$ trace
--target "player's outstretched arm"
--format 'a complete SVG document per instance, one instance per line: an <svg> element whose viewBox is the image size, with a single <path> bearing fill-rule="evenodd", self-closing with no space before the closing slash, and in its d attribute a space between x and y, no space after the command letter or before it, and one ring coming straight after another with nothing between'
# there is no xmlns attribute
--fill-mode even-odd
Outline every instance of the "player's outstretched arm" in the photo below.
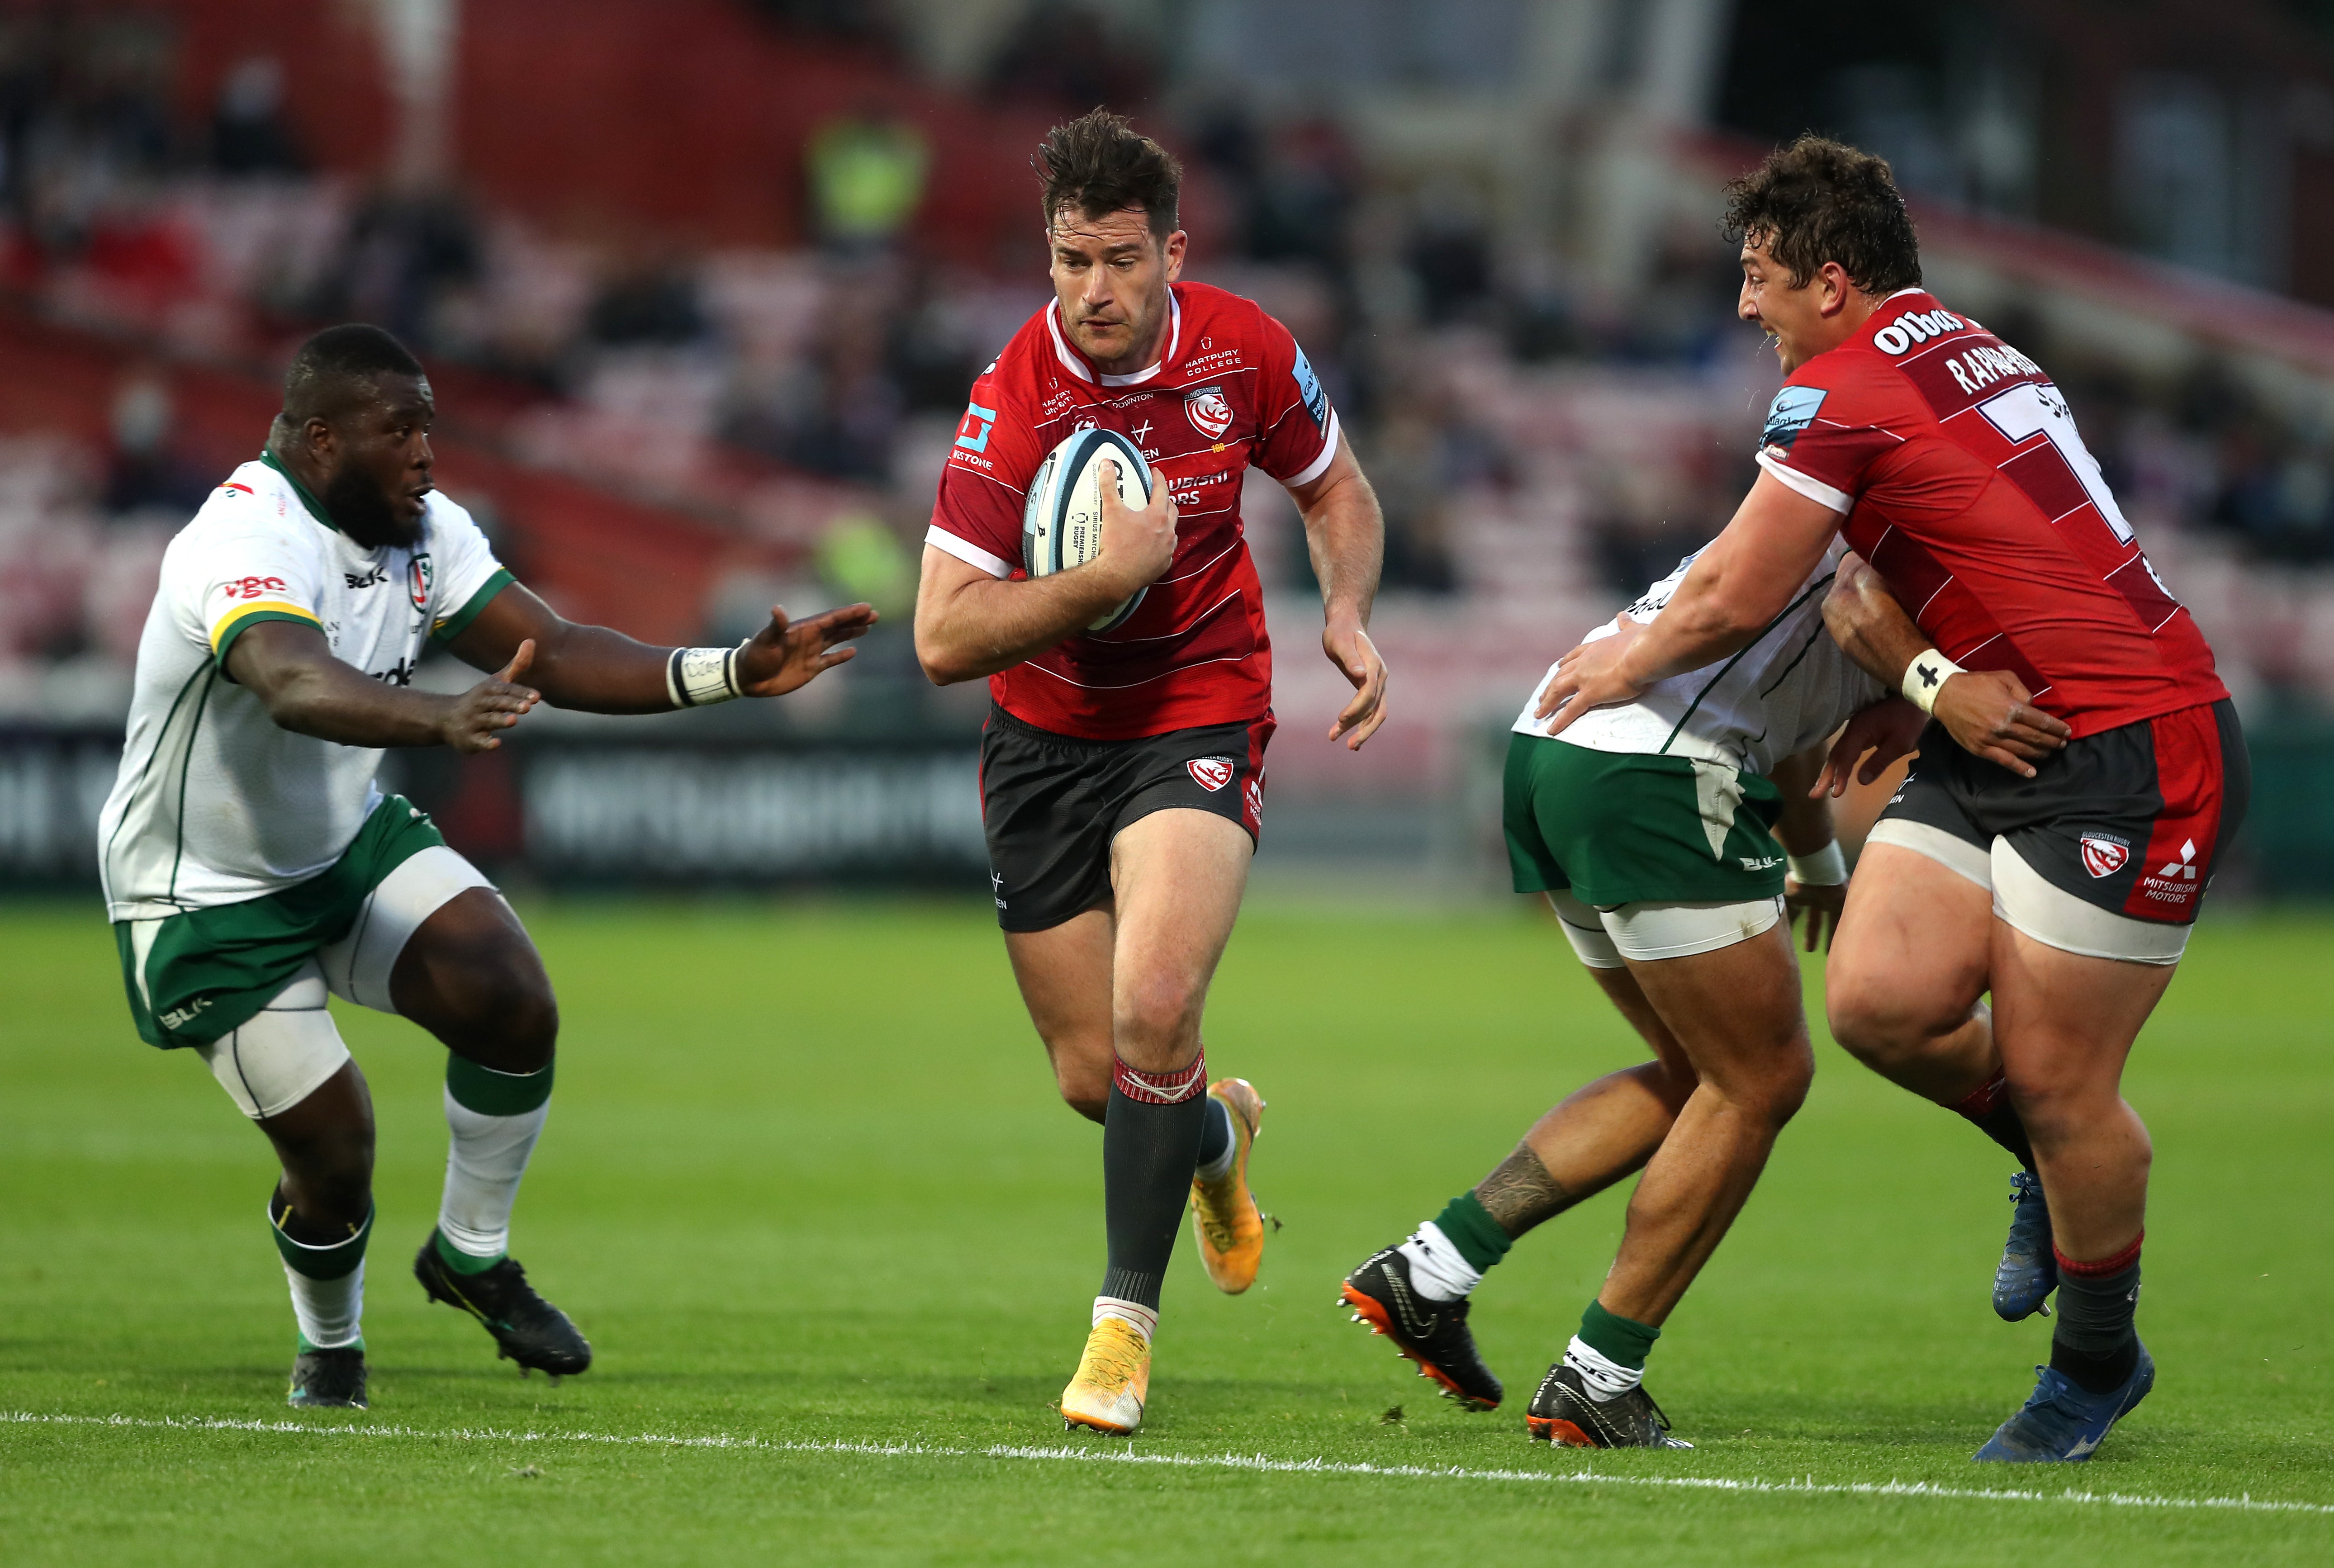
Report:
<svg viewBox="0 0 2334 1568"><path fill-rule="evenodd" d="M1973 671L1955 669L1933 689L1930 711L1962 748L2026 777L2036 776L2033 765L2065 746L2071 731L2062 721L2032 705L2032 696L2015 675L2004 670ZM1845 557L1824 607L1826 624L1845 653L1890 689L1902 689L1914 661L1934 646L1889 592L1880 575L1856 555ZM1846 763L1840 763L1837 788L1845 788ZM1865 770L1876 776L1884 761Z"/></svg>
<svg viewBox="0 0 2334 1568"><path fill-rule="evenodd" d="M1355 696L1339 714L1327 736L1357 751L1385 721L1386 666L1365 630L1382 573L1384 530L1382 510L1373 488L1341 434L1337 451L1326 470L1307 485L1289 488L1304 520L1309 557L1323 592L1325 617L1323 644L1326 655L1355 688Z"/></svg>
<svg viewBox="0 0 2334 1568"><path fill-rule="evenodd" d="M1762 471L1727 527L1699 555L1661 612L1640 631L1583 643L1563 656L1558 671L1543 688L1535 714L1541 718L1556 717L1548 733L1558 734L1591 708L1632 700L1653 683L1728 657L1750 644L1786 608L1827 551L1841 520L1838 513L1800 494Z"/></svg>
<svg viewBox="0 0 2334 1568"><path fill-rule="evenodd" d="M447 746L468 754L498 747L498 733L512 726L539 700L539 694L524 682L535 648L522 641L502 669L461 694L447 695L410 689L375 679L338 659L315 627L285 620L256 624L242 631L227 650L226 674L258 696L274 721L284 729L344 745L369 747Z"/></svg>
<svg viewBox="0 0 2334 1568"><path fill-rule="evenodd" d="M1807 952L1828 951L1847 895L1847 870L1838 848L1830 796L1811 784L1827 766L1827 748L1821 743L1779 761L1770 775L1781 796L1774 832L1789 860L1784 899L1792 921L1805 913L1804 937Z"/></svg>
<svg viewBox="0 0 2334 1568"><path fill-rule="evenodd" d="M1024 581L999 579L928 544L924 551L914 625L916 651L928 678L940 687L984 678L1019 664L1077 632L1165 573L1172 559L1179 511L1164 486L1144 508L1126 507L1118 493L1116 464L1104 460L1110 475L1101 487L1103 547L1094 560L1070 570Z"/></svg>
<svg viewBox="0 0 2334 1568"><path fill-rule="evenodd" d="M607 714L661 713L675 709L673 674L675 649L647 645L609 628L567 621L522 584L505 587L449 645L456 656L481 669L497 669L525 642L535 646L529 682L553 707ZM852 658L855 650L844 645L863 635L877 620L875 611L863 602L792 622L776 607L770 623L738 649L734 663L735 692L723 688L697 700L721 700L729 696L772 697L796 689L820 673ZM727 678L716 668L707 678L718 683ZM709 668L720 662L707 649Z"/></svg>

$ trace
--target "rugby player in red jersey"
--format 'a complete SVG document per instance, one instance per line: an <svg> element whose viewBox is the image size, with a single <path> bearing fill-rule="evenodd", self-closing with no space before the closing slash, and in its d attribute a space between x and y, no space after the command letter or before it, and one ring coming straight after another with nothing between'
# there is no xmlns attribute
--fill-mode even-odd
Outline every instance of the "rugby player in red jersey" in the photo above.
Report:
<svg viewBox="0 0 2334 1568"><path fill-rule="evenodd" d="M1141 1421L1162 1279L1187 1195L1210 1278L1234 1294L1254 1280L1265 1229L1245 1177L1262 1101L1242 1079L1208 1084L1200 1028L1206 990L1234 922L1262 820L1265 746L1275 726L1261 591L1242 531L1239 497L1251 465L1287 486L1301 512L1326 609L1324 650L1357 691L1329 733L1356 749L1384 723L1386 670L1365 631L1383 557L1383 517L1316 377L1288 332L1249 300L1180 279L1187 239L1177 225L1180 166L1124 119L1099 111L1050 131L1039 151L1054 299L1025 325L977 381L942 478L923 561L914 633L924 671L940 685L988 677L994 705L984 733L981 784L997 911L1017 979L1066 1103L1103 1126L1108 1264L1084 1357L1060 1403L1069 1424L1124 1435ZM1144 454L1164 492L1133 510L1105 484L1101 553L1089 563L1032 581L1020 562L1025 494L1046 454L1077 428L1121 431ZM1146 587L1134 616L1104 633L1087 627Z"/></svg>
<svg viewBox="0 0 2334 1568"><path fill-rule="evenodd" d="M1866 774L1918 743L1920 760L1877 823L1846 903L1828 977L1828 1012L1842 1044L1895 1082L1964 1113L2028 1164L2048 1211L2010 1249L2049 1244L2060 1304L2050 1359L2028 1401L1976 1454L1981 1460L2081 1461L2152 1386L2155 1367L2134 1329L2150 1142L2118 1087L2127 1051L2172 976L2211 874L2248 801L2249 768L2236 718L2204 640L2143 555L2056 389L2034 362L1922 290L1914 230L1885 161L1811 136L1780 150L1729 188L1728 230L1742 236L1741 316L1769 332L1788 377L1761 435L1760 477L1725 531L1697 562L1662 616L1640 633L1576 649L1543 703L1567 719L1749 643L1840 533L1871 571L1843 571L1826 614L1844 649L1906 698L1859 715L1836 746L1825 782L1837 789L1867 750ZM1996 1287L2030 1312L2051 1286L2039 1258L2006 1257Z"/></svg>

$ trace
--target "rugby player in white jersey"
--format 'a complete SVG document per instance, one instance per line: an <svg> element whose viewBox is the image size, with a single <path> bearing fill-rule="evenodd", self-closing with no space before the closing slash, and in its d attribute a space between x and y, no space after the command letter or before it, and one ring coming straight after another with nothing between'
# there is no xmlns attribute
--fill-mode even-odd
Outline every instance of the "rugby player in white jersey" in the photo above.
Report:
<svg viewBox="0 0 2334 1568"><path fill-rule="evenodd" d="M506 1251L509 1215L552 1092L557 1007L541 961L514 911L415 807L375 786L382 747L438 746L487 751L537 702L603 713L648 713L792 690L848 657L875 614L862 604L790 624L782 614L737 649L661 649L561 618L501 567L469 515L432 489L432 394L419 362L386 332L352 324L320 332L295 354L265 452L236 470L170 544L141 641L123 765L101 821L101 872L137 1030L149 1045L191 1049L273 1143L283 1167L265 1215L286 1272L298 1330L291 1404L363 1408L368 1401L361 1310L375 1132L367 1084L326 1011L327 994L413 1020L449 1049L444 1102L452 1140L437 1227L420 1246L414 1270L429 1297L472 1313L522 1371L583 1372L592 1351L567 1316L535 1294ZM411 689L415 664L432 640L490 676L458 696Z"/></svg>
<svg viewBox="0 0 2334 1568"><path fill-rule="evenodd" d="M1527 1410L1530 1436L1578 1447L1683 1447L1641 1385L1647 1353L1664 1323L1747 1199L1780 1130L1800 1105L1814 1070L1785 900L1806 909L1808 949L1841 907L1847 876L1826 797L1808 799L1828 736L1853 714L1888 695L1839 651L1822 614L1842 546L1822 563L1753 642L1732 659L1651 685L1633 700L1585 716L1555 737L1537 696L1515 722L1505 776L1504 822L1516 890L1546 895L1580 961L1653 1051L1654 1060L1598 1077L1540 1117L1505 1161L1403 1242L1370 1256L1346 1278L1342 1299L1463 1406L1487 1409L1500 1403L1503 1385L1480 1359L1467 1323L1469 1294L1526 1231L1642 1169L1617 1258L1562 1356L1548 1371ZM1692 556L1589 640L1633 634L1656 620L1693 563Z"/></svg>

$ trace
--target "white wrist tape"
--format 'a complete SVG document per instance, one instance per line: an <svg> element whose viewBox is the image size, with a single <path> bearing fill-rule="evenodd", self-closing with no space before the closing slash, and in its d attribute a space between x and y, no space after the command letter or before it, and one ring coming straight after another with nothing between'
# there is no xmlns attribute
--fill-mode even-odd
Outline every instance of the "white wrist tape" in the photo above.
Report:
<svg viewBox="0 0 2334 1568"><path fill-rule="evenodd" d="M1962 668L1933 647L1916 655L1906 668L1901 685L1902 694L1925 715L1932 712L1938 691L1950 676L1964 672Z"/></svg>
<svg viewBox="0 0 2334 1568"><path fill-rule="evenodd" d="M1848 881L1848 872L1839 843L1835 840L1808 856L1787 855L1789 874L1802 886L1836 886Z"/></svg>
<svg viewBox="0 0 2334 1568"><path fill-rule="evenodd" d="M742 695L736 674L736 659L744 644L736 649L705 648L680 648L673 649L668 663L666 676L669 697L676 709L728 701Z"/></svg>

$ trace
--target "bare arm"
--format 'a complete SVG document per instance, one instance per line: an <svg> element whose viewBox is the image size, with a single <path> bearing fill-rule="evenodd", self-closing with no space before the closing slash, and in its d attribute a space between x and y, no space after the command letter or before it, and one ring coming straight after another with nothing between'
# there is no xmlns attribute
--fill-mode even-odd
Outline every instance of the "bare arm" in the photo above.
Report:
<svg viewBox="0 0 2334 1568"><path fill-rule="evenodd" d="M1947 676L1935 693L1932 714L1963 749L2030 779L2036 774L2032 765L2063 746L2072 731L2062 721L2032 705L2032 696L2014 674L2002 670L1961 672ZM1825 622L1844 652L1892 691L1900 688L1912 660L1934 645L1893 598L1880 576L1857 556L1847 556L1824 606ZM1838 768L1844 788L1845 764Z"/></svg>
<svg viewBox="0 0 2334 1568"><path fill-rule="evenodd" d="M665 676L672 649L642 643L612 629L565 620L524 585L511 584L496 596L448 646L458 658L483 670L505 665L526 642L535 644L527 681L555 707L610 714L661 713L673 710ZM823 671L852 658L855 650L840 645L860 637L877 619L872 608L860 603L792 623L776 608L770 623L746 643L738 663L738 678L747 696L769 697L795 689Z"/></svg>
<svg viewBox="0 0 2334 1568"><path fill-rule="evenodd" d="M928 544L924 552L914 622L916 654L929 679L942 686L984 678L1018 664L1070 637L1163 574L1172 561L1178 510L1164 484L1144 508L1127 508L1117 495L1116 465L1111 463L1113 480L1102 486L1102 548L1093 562L1066 571L1018 582L998 578Z"/></svg>
<svg viewBox="0 0 2334 1568"><path fill-rule="evenodd" d="M1791 489L1763 470L1727 527L1699 556L1666 605L1644 631L1579 645L1565 656L1535 709L1539 717L1558 717L1548 733L1557 734L1593 707L1632 699L1655 681L1702 667L1747 647L1787 605L1822 557L1838 526L1840 515Z"/></svg>
<svg viewBox="0 0 2334 1568"><path fill-rule="evenodd" d="M522 644L506 669L458 695L413 690L372 678L334 656L322 633L313 627L285 620L254 624L236 638L226 659L226 674L258 697L275 724L288 731L344 745L367 747L448 746L466 753L498 747L497 732L513 725L537 701L537 693L517 683L525 676L533 648Z"/></svg>
<svg viewBox="0 0 2334 1568"><path fill-rule="evenodd" d="M1310 560L1323 593L1325 618L1323 646L1327 657L1356 688L1356 695L1339 715L1329 734L1330 740L1345 738L1349 750L1358 750L1385 721L1386 667L1365 631L1382 572L1384 530L1383 514L1374 491L1341 434L1337 451L1326 470L1306 486L1289 487L1304 521Z"/></svg>

